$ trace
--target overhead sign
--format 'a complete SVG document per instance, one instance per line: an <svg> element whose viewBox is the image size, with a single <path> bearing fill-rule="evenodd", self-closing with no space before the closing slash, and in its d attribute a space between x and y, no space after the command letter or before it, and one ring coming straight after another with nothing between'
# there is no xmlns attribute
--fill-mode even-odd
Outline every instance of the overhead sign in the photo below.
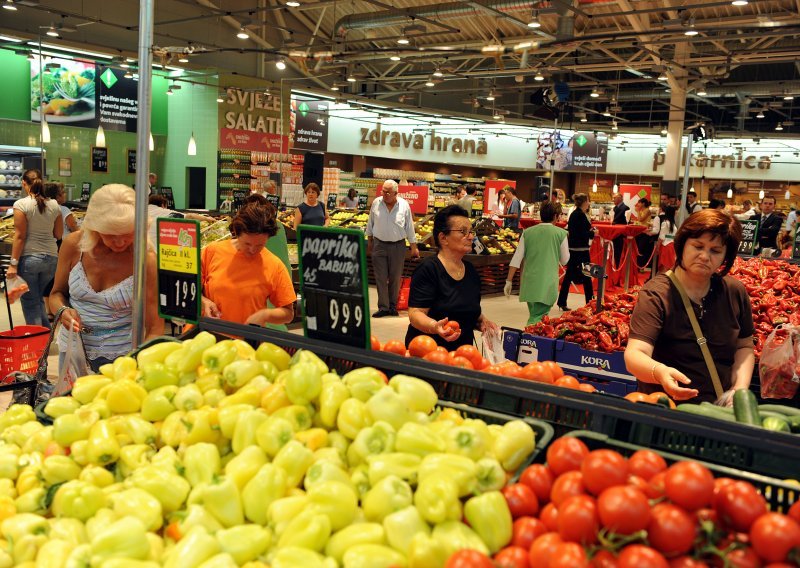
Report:
<svg viewBox="0 0 800 568"><path fill-rule="evenodd" d="M742 229L742 239L739 245L738 254L749 255L753 255L758 239L758 232L760 223L760 219L747 219L741 221Z"/></svg>
<svg viewBox="0 0 800 568"><path fill-rule="evenodd" d="M428 209L429 186L425 185L421 186L409 185L399 185L398 190L398 195L407 201L413 214L423 215L427 213ZM377 187L376 197L382 196L383 185L382 184Z"/></svg>
<svg viewBox="0 0 800 568"><path fill-rule="evenodd" d="M199 320L201 301L200 274L200 230L199 222L185 219L157 218L157 237L158 308L159 316L163 318L177 319L188 322L195 323Z"/></svg>
<svg viewBox="0 0 800 568"><path fill-rule="evenodd" d="M366 249L363 230L299 225L297 233L299 256L299 268L304 330L306 337L367 349L371 345L370 336L369 302L366 267Z"/></svg>
<svg viewBox="0 0 800 568"><path fill-rule="evenodd" d="M218 83L226 88L223 102L218 105L218 125L220 133L220 147L228 149L239 149L277 153L287 153L289 146L288 141L289 125L287 109L291 90L288 85L282 88L262 80L233 75L221 75Z"/></svg>
<svg viewBox="0 0 800 568"><path fill-rule="evenodd" d="M328 114L329 102L306 97L296 94L292 94L290 110L291 114L290 121L291 130L290 137L290 144L293 148L321 152L327 151L328 139Z"/></svg>
<svg viewBox="0 0 800 568"><path fill-rule="evenodd" d="M608 137L602 133L590 131L557 131L545 132L539 134L536 164L536 168L548 170L553 169L560 171L605 171L607 166L608 144Z"/></svg>

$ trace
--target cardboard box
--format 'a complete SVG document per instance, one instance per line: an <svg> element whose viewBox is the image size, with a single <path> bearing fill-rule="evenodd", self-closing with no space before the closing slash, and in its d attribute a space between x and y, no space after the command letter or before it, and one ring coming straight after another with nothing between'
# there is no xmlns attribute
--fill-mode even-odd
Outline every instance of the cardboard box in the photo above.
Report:
<svg viewBox="0 0 800 568"><path fill-rule="evenodd" d="M554 358L566 373L581 377L596 378L603 380L617 380L635 383L635 379L628 371L625 365L623 351L609 353L586 350L577 344L562 340L558 340L555 349Z"/></svg>
<svg viewBox="0 0 800 568"><path fill-rule="evenodd" d="M546 338L523 333L520 338L517 361L521 366L531 362L542 361L551 361L555 360L555 352L557 344L560 340Z"/></svg>

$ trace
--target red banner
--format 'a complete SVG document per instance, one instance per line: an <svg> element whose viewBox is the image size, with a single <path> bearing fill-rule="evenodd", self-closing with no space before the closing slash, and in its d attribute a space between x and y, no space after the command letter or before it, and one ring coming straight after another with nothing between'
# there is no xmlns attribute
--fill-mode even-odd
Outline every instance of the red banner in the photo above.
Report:
<svg viewBox="0 0 800 568"><path fill-rule="evenodd" d="M225 128L220 129L220 147L227 149L239 149L243 150L276 153L288 153L288 137L275 134Z"/></svg>
<svg viewBox="0 0 800 568"><path fill-rule="evenodd" d="M516 180L488 180L485 182L484 197L484 213L489 214L496 212L499 208L498 201L498 193L506 186L510 186L516 190Z"/></svg>
<svg viewBox="0 0 800 568"><path fill-rule="evenodd" d="M427 213L428 207L428 202L429 190L428 186L400 185L398 189L398 195L408 201L411 210L413 214L423 215ZM382 184L378 185L376 196L382 196Z"/></svg>
<svg viewBox="0 0 800 568"><path fill-rule="evenodd" d="M652 185L636 184L620 184L618 191L623 197L624 203L631 208L641 199L644 198L651 202Z"/></svg>

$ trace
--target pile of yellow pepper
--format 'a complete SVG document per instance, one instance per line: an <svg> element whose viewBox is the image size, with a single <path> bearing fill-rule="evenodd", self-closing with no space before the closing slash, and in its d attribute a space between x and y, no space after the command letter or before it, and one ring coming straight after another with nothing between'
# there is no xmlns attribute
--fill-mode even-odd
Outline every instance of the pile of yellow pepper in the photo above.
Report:
<svg viewBox="0 0 800 568"><path fill-rule="evenodd" d="M520 419L493 426L437 406L437 396L428 382L398 374L389 381L378 369L360 368L338 377L317 355L301 349L292 357L278 346L263 342L256 350L241 340L219 340L203 331L190 340L157 344L101 368L101 374L79 377L70 396L51 399L44 410L54 424L41 425L30 406L16 405L0 416L0 566L133 568L163 566L181 568L274 567L441 567L456 550L468 548L492 554L512 540L511 515L500 490L534 450L534 431Z"/></svg>

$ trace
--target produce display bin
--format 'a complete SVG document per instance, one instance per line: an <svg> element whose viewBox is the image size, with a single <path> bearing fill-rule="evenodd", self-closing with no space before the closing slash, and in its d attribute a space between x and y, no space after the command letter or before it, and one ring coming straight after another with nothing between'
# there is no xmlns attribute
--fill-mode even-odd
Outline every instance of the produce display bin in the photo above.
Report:
<svg viewBox="0 0 800 568"><path fill-rule="evenodd" d="M573 374L589 378L610 379L621 381L629 381L635 385L636 380L627 370L624 360L624 353L620 351L610 353L588 350L575 343L558 339L555 347L554 360L569 374Z"/></svg>
<svg viewBox="0 0 800 568"><path fill-rule="evenodd" d="M792 504L800 500L800 486L766 476L703 461L696 460L710 470L716 478L725 477L750 482L764 496L772 512L787 513ZM627 457L641 449L646 449L654 451L663 457L669 464L685 459L685 457L643 446L616 440L606 435L588 431L575 431L568 434L582 440L590 450L603 449L612 449Z"/></svg>
<svg viewBox="0 0 800 568"><path fill-rule="evenodd" d="M16 403L33 405L36 399L37 383L36 379L0 385L0 398L7 398L1 393L13 393L8 398L6 404L0 407L0 413L5 412L10 405Z"/></svg>
<svg viewBox="0 0 800 568"><path fill-rule="evenodd" d="M649 404L635 404L616 396L565 389L559 387L431 363L424 360L365 350L305 338L299 335L284 333L202 317L195 329L244 338L253 342L270 341L293 353L298 349L309 349L321 357L331 367L341 373L363 366L374 366L390 376L403 373L421 378L432 384L440 399L520 417L527 416L550 423L557 437L571 430L591 430L618 439L671 452L683 456L743 469L751 472L783 478L796 476L800 459L800 445L797 435L773 432L703 416L691 415ZM669 436L695 439L695 444L659 446L661 439L670 440ZM651 442L641 442L649 435ZM707 451L716 447L720 451Z"/></svg>

